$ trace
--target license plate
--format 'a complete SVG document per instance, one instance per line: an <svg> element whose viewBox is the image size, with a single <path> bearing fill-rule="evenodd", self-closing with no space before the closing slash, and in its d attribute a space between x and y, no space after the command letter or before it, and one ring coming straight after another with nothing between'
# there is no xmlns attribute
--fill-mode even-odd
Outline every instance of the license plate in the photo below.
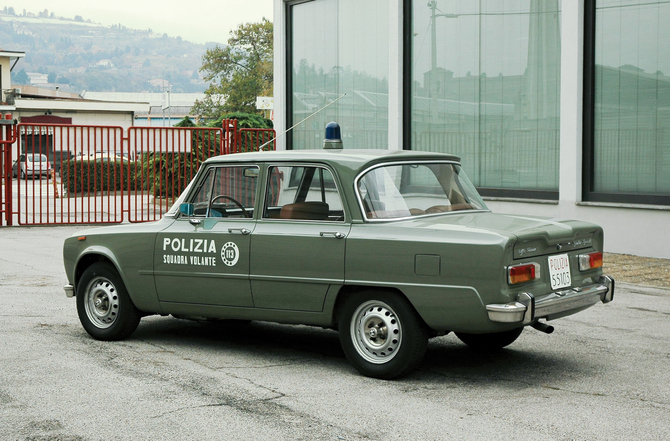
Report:
<svg viewBox="0 0 670 441"><path fill-rule="evenodd" d="M554 290L571 286L571 277L569 259L567 254L549 256L548 259L549 272L552 290Z"/></svg>

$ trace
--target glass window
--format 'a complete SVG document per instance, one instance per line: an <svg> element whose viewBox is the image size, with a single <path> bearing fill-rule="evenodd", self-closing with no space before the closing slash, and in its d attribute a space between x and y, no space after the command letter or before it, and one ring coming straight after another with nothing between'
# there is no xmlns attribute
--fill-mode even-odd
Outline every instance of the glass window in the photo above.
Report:
<svg viewBox="0 0 670 441"><path fill-rule="evenodd" d="M411 76L411 149L443 152L460 155L464 167L478 188L542 191L557 194L559 158L560 36L560 0L521 0L517 1L483 0L475 2L468 0L447 0L423 1L415 0L412 7Z"/></svg>
<svg viewBox="0 0 670 441"><path fill-rule="evenodd" d="M596 2L595 21L595 43L593 147L593 171L592 191L611 194L613 201L644 202L634 195L670 196L670 26L670 5L667 1L631 0L600 0ZM625 193L634 197L624 198Z"/></svg>
<svg viewBox="0 0 670 441"><path fill-rule="evenodd" d="M291 61L290 96L292 111L289 115L288 127L295 124L341 96L346 95L290 132L293 149L307 149L322 148L326 123L334 121L341 125L344 148L388 148L388 83L389 61L389 20L387 0L315 0L292 5L290 9L291 37Z"/></svg>
<svg viewBox="0 0 670 441"><path fill-rule="evenodd" d="M358 195L367 219L393 219L465 210L486 210L486 206L473 186L458 165L447 163L438 163L434 164L414 164L385 166L372 169L357 180Z"/></svg>
<svg viewBox="0 0 670 441"><path fill-rule="evenodd" d="M217 167L210 170L193 197L194 216L236 218L251 218L253 215L259 170L257 166L241 167Z"/></svg>
<svg viewBox="0 0 670 441"><path fill-rule="evenodd" d="M300 166L292 166L284 167L274 166L269 168L266 204L263 217L271 219L313 220L326 221L344 221L344 213L340 196L330 171L322 167Z"/></svg>

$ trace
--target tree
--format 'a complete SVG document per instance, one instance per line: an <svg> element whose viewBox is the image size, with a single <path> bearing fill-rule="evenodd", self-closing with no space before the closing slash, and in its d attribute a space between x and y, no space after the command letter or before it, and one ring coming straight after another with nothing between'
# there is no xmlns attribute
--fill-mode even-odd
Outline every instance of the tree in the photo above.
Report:
<svg viewBox="0 0 670 441"><path fill-rule="evenodd" d="M14 77L12 81L17 84L27 85L30 84L30 80L27 74L24 69L21 69Z"/></svg>
<svg viewBox="0 0 670 441"><path fill-rule="evenodd" d="M233 112L235 113L224 114L208 124L209 127L222 127L223 119L233 119L238 121L238 129L245 128L256 128L269 129L273 128L273 122L270 120L257 113L252 114L240 112Z"/></svg>
<svg viewBox="0 0 670 441"><path fill-rule="evenodd" d="M259 113L255 105L257 96L273 96L273 24L263 17L262 22L243 24L233 31L226 47L222 48L218 46L207 50L203 58L203 64L200 71L204 73L204 80L210 83L205 93L206 97L200 101L196 101L193 110L198 114L215 119L224 113L236 112Z"/></svg>

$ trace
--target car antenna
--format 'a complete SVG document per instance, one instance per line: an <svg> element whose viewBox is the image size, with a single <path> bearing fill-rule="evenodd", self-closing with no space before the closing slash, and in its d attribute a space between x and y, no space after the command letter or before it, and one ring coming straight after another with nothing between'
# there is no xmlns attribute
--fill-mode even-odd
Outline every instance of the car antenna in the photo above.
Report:
<svg viewBox="0 0 670 441"><path fill-rule="evenodd" d="M326 108L338 101L346 95L346 93L344 93L337 98L319 109L294 125L265 143L258 148L258 152L263 151L263 148L271 143L281 136L285 135L287 133L291 130L304 122L315 115L319 113Z"/></svg>

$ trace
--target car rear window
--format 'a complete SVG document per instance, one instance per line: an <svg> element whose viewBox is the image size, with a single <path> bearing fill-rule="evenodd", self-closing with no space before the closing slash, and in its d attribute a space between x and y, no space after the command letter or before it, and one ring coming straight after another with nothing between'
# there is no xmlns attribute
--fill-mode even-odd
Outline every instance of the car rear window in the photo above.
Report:
<svg viewBox="0 0 670 441"><path fill-rule="evenodd" d="M376 167L366 172L357 179L357 186L358 197L366 218L370 220L379 219L398 219L456 211L471 210L487 210L486 206L476 190L458 164L450 163L408 163Z"/></svg>
<svg viewBox="0 0 670 441"><path fill-rule="evenodd" d="M28 154L27 157L27 161L34 162L47 162L47 157L44 155L32 154Z"/></svg>

